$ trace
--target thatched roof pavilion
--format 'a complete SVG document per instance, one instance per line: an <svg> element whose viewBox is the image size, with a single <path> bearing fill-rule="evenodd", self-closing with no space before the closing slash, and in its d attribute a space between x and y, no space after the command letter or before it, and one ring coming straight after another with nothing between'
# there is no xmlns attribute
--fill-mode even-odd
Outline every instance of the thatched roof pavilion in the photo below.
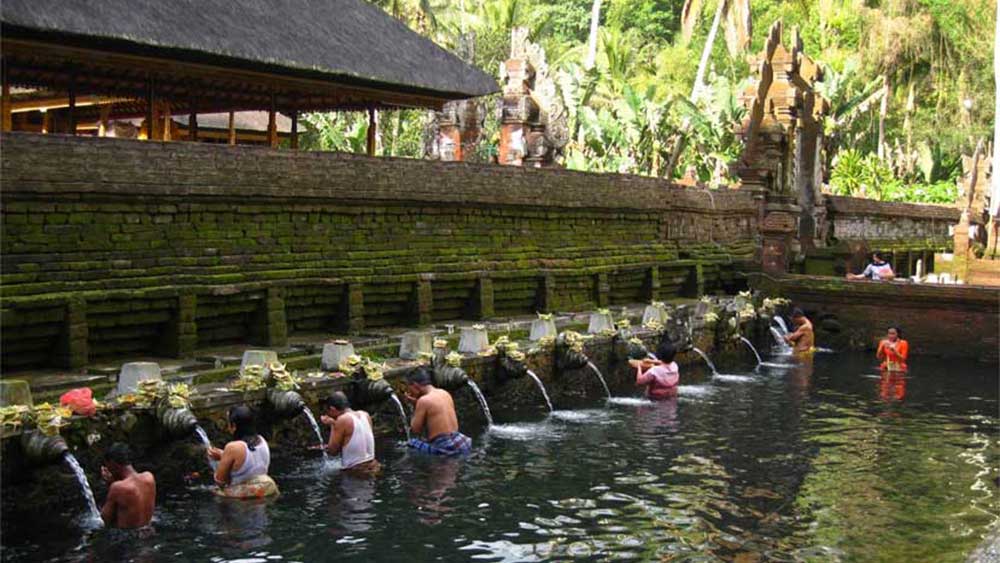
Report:
<svg viewBox="0 0 1000 563"><path fill-rule="evenodd" d="M78 123L137 118L154 125L146 137L163 138L170 128L156 126L177 114L266 111L272 115L269 133L277 140L274 116L279 111L291 116L293 138L299 111L396 109L412 107L439 108L447 101L481 96L499 90L493 78L411 30L375 6L359 0L6 0L0 6L0 37L3 59L4 127L76 133ZM191 139L197 137L197 119L193 120Z"/></svg>

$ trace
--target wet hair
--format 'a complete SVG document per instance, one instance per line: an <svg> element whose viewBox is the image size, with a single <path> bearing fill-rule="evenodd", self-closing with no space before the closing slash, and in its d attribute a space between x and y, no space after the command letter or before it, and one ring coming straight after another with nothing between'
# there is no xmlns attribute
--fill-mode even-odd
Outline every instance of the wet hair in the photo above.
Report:
<svg viewBox="0 0 1000 563"><path fill-rule="evenodd" d="M256 428L256 419L255 414L251 408L245 405L239 405L230 409L228 417L231 424L235 427L234 436L237 440L245 441L249 450L253 451L260 442L260 438Z"/></svg>
<svg viewBox="0 0 1000 563"><path fill-rule="evenodd" d="M340 411L346 410L350 407L350 403L346 394L340 391L336 391L321 401L322 405L326 408L334 408Z"/></svg>
<svg viewBox="0 0 1000 563"><path fill-rule="evenodd" d="M791 314L791 318L796 318L805 317L804 313L801 308L794 308Z"/></svg>
<svg viewBox="0 0 1000 563"><path fill-rule="evenodd" d="M657 348L656 353L656 358L662 362L668 363L673 362L677 352L676 346L668 339L664 339Z"/></svg>
<svg viewBox="0 0 1000 563"><path fill-rule="evenodd" d="M105 453L104 456L105 461L111 461L118 465L123 466L131 465L131 452L129 447L127 444L120 442L114 442L111 446Z"/></svg>
<svg viewBox="0 0 1000 563"><path fill-rule="evenodd" d="M901 338L903 335L903 330L897 325L891 325L887 328L887 332L889 330L894 330L897 332L897 336Z"/></svg>
<svg viewBox="0 0 1000 563"><path fill-rule="evenodd" d="M882 252L878 251L873 251L872 254L873 258L879 260L883 260Z"/></svg>
<svg viewBox="0 0 1000 563"><path fill-rule="evenodd" d="M432 382L431 374L429 370L426 366L419 366L407 372L406 379L408 383L422 386L431 384Z"/></svg>

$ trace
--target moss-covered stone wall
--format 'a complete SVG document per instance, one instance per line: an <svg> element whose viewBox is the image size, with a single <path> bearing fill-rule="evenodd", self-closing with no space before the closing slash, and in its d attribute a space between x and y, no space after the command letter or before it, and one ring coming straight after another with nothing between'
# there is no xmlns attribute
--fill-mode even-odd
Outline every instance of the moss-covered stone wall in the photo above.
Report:
<svg viewBox="0 0 1000 563"><path fill-rule="evenodd" d="M236 147L13 133L2 136L3 237L0 280L3 368L83 365L96 359L134 355L186 356L201 348L236 342L279 347L291 333L358 332L364 328L575 309L694 294L740 283L742 272L755 269L757 206L746 192L686 189L652 178L489 166Z"/></svg>

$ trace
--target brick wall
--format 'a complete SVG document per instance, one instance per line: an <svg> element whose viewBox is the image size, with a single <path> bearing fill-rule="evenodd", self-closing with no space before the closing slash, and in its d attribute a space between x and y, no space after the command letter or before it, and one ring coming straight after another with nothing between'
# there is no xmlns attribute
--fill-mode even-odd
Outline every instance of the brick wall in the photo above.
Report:
<svg viewBox="0 0 1000 563"><path fill-rule="evenodd" d="M197 348L236 342L281 346L288 334L360 330L371 327L560 310L666 298L739 283L739 272L753 268L757 211L754 200L745 192L682 189L652 178L395 159L374 159L352 155L13 133L3 136L1 188L3 197L2 290L3 356L5 367L55 365L79 366L97 358L136 354L187 355Z"/></svg>

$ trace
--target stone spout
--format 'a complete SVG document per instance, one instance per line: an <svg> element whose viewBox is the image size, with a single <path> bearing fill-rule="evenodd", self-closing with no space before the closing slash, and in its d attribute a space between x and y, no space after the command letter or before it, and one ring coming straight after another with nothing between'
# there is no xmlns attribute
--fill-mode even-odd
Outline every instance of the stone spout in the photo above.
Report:
<svg viewBox="0 0 1000 563"><path fill-rule="evenodd" d="M180 438L191 435L197 425L197 419L190 409L186 408L172 408L165 404L156 409L156 417L162 429L172 438Z"/></svg>
<svg viewBox="0 0 1000 563"><path fill-rule="evenodd" d="M497 367L496 376L501 382L505 382L509 380L522 378L527 375L528 367L524 362L513 358L501 350L497 356L498 365Z"/></svg>
<svg viewBox="0 0 1000 563"><path fill-rule="evenodd" d="M46 435L39 431L35 430L24 432L21 436L21 445L26 457L32 464L43 465L59 461L69 449L67 444L63 438L59 435L51 436Z"/></svg>
<svg viewBox="0 0 1000 563"><path fill-rule="evenodd" d="M283 391L273 388L269 388L266 392L265 398L273 413L281 418L289 419L299 415L305 407L305 402L300 394L295 391Z"/></svg>
<svg viewBox="0 0 1000 563"><path fill-rule="evenodd" d="M433 376L432 374L433 382L436 387L442 388L450 392L459 389L468 384L469 378L468 374L460 367L450 365L446 359L445 349L436 349L432 360Z"/></svg>
<svg viewBox="0 0 1000 563"><path fill-rule="evenodd" d="M555 363L556 372L561 372L569 370L581 369L587 366L589 359L584 353L573 348L566 340L566 333L560 333L554 343Z"/></svg>
<svg viewBox="0 0 1000 563"><path fill-rule="evenodd" d="M349 393L350 402L352 406L358 408L381 403L389 399L393 393L393 389L390 383L384 379L373 380L367 377L363 368L359 368L354 372L350 386Z"/></svg>

